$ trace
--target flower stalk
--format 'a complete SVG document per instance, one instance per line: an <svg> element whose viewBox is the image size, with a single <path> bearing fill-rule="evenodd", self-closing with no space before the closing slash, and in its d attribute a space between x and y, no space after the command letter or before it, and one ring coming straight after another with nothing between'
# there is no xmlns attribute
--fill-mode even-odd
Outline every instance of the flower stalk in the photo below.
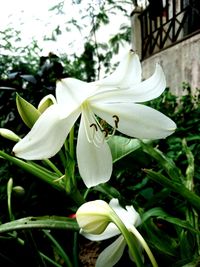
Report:
<svg viewBox="0 0 200 267"><path fill-rule="evenodd" d="M125 226L122 221L117 214L113 211L113 212L110 216L111 220L118 228L126 241L127 245L128 245L130 253L135 262L137 267L143 267L144 265L142 261L141 257L138 250L138 244L136 243L136 239L134 239L132 235L129 231Z"/></svg>
<svg viewBox="0 0 200 267"><path fill-rule="evenodd" d="M30 173L44 181L51 185L57 189L61 191L64 189L62 185L54 182L58 178L57 174L51 172L45 168L38 165L38 164L30 162L26 162L17 158L13 157L2 151L0 151L0 157L1 157L11 162L29 173Z"/></svg>
<svg viewBox="0 0 200 267"><path fill-rule="evenodd" d="M144 266L140 255L138 252L138 246L135 241L138 240L146 252L151 262L153 267L158 267L158 265L148 245L142 236L137 230L134 225L130 225L128 231L127 229L117 214L113 211L113 213L111 216L112 221L115 223L124 237L127 243L131 254L135 261L137 266ZM136 238L137 239L133 239L130 233L130 230Z"/></svg>
<svg viewBox="0 0 200 267"><path fill-rule="evenodd" d="M131 226L130 229L131 231L140 243L146 252L151 262L153 267L158 267L158 265L153 254L152 253L148 245L145 240L139 232L134 226Z"/></svg>

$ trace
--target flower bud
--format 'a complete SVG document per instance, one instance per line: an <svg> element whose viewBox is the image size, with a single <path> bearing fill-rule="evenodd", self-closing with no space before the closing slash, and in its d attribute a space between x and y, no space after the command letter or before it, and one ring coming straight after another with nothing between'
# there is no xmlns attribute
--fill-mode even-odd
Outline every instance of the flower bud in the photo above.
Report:
<svg viewBox="0 0 200 267"><path fill-rule="evenodd" d="M110 215L113 211L112 210L106 202L101 200L94 200L96 201L91 201L83 204L77 211L76 214L76 218L80 228L86 233L95 234L101 234L106 228L111 221L110 219Z"/></svg>
<svg viewBox="0 0 200 267"><path fill-rule="evenodd" d="M18 111L24 123L30 128L32 128L32 127L41 114L32 104L28 102L20 96L17 93L16 102Z"/></svg>
<svg viewBox="0 0 200 267"><path fill-rule="evenodd" d="M7 139L17 142L20 140L20 137L14 133L14 132L8 129L4 128L0 128L0 136L1 136Z"/></svg>
<svg viewBox="0 0 200 267"><path fill-rule="evenodd" d="M42 99L39 104L38 106L38 110L41 114L42 113L50 106L56 103L56 101L55 97L51 94L48 95L43 98Z"/></svg>
<svg viewBox="0 0 200 267"><path fill-rule="evenodd" d="M17 196L24 196L25 192L25 189L21 186L15 186L12 188L13 192L15 192Z"/></svg>

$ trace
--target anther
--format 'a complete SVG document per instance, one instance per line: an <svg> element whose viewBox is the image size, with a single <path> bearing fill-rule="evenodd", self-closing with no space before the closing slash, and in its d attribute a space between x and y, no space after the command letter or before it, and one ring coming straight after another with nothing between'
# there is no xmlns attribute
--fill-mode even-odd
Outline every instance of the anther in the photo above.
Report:
<svg viewBox="0 0 200 267"><path fill-rule="evenodd" d="M109 133L108 129L103 129L102 132L104 133L105 137L106 138L109 134Z"/></svg>
<svg viewBox="0 0 200 267"><path fill-rule="evenodd" d="M97 125L94 123L93 122L90 126L90 127L94 127L96 131L98 130Z"/></svg>
<svg viewBox="0 0 200 267"><path fill-rule="evenodd" d="M119 121L119 117L116 115L111 116L114 118L115 126L115 128L118 128Z"/></svg>

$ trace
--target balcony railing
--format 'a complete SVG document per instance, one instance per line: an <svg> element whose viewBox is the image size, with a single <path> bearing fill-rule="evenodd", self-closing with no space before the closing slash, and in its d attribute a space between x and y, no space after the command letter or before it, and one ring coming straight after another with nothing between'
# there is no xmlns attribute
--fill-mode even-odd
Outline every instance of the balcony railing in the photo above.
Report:
<svg viewBox="0 0 200 267"><path fill-rule="evenodd" d="M190 34L200 30L200 0L165 0L166 4L167 5L163 6L163 0L151 0L149 5L139 16L141 27L142 49L142 59L146 58L155 53L171 45L184 38Z"/></svg>

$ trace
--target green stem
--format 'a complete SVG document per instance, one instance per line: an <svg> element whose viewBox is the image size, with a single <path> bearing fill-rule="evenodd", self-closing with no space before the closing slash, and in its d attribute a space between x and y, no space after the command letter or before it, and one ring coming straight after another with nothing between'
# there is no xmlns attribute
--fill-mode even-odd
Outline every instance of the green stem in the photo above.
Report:
<svg viewBox="0 0 200 267"><path fill-rule="evenodd" d="M130 229L134 235L141 244L146 252L152 264L152 266L157 267L158 267L158 265L148 245L142 236L137 230L134 226L132 226L132 224Z"/></svg>
<svg viewBox="0 0 200 267"><path fill-rule="evenodd" d="M48 262L52 264L50 265L53 265L57 267L61 267L63 266L59 264L51 259L47 256L41 252L39 252L40 256L46 260Z"/></svg>
<svg viewBox="0 0 200 267"><path fill-rule="evenodd" d="M69 153L72 159L74 159L74 125L70 131L69 136Z"/></svg>
<svg viewBox="0 0 200 267"><path fill-rule="evenodd" d="M26 171L30 173L44 181L51 185L53 187L60 191L64 191L66 192L64 186L62 186L62 183L59 183L55 181L59 178L55 173L52 173L48 170L41 166L36 164L35 162L26 162L17 158L13 157L2 151L0 151L0 156L5 159L13 163L21 168ZM70 191L67 192L68 195L74 200L76 204L80 205L84 203L85 201L83 197L77 188L73 187Z"/></svg>
<svg viewBox="0 0 200 267"><path fill-rule="evenodd" d="M148 177L149 178L162 185L163 186L168 188L184 197L186 200L199 210L200 210L200 197L195 194L195 193L187 189L184 185L171 180L170 180L163 175L154 171L145 169L144 171L147 173Z"/></svg>
<svg viewBox="0 0 200 267"><path fill-rule="evenodd" d="M29 173L30 173L37 177L46 182L55 188L61 191L64 189L60 184L56 183L55 182L56 179L59 178L56 174L50 173L47 169L45 172L44 168L37 167L36 164L29 163L14 157L13 157L2 151L0 151L0 157L1 157L11 162Z"/></svg>
<svg viewBox="0 0 200 267"><path fill-rule="evenodd" d="M79 235L76 231L74 234L74 238L73 253L73 261L74 267L79 267L78 258L78 235Z"/></svg>
<svg viewBox="0 0 200 267"><path fill-rule="evenodd" d="M70 191L69 195L79 207L81 205L86 202L85 201L85 200L84 198L80 192L77 188L73 188L71 192Z"/></svg>
<svg viewBox="0 0 200 267"><path fill-rule="evenodd" d="M47 230L43 230L43 231L45 234L55 246L56 247L58 252L63 259L67 266L69 267L73 267L73 266L68 256L60 245L57 241Z"/></svg>
<svg viewBox="0 0 200 267"><path fill-rule="evenodd" d="M63 176L62 172L60 172L60 171L51 160L47 159L46 159L44 160L43 160L51 169L55 171L55 173L61 177L62 176Z"/></svg>
<svg viewBox="0 0 200 267"><path fill-rule="evenodd" d="M69 153L70 157L71 158L67 159L73 162L73 166L71 174L71 179L73 186L74 187L76 188L77 187L76 183L75 174L75 167L74 152L74 125L70 131L69 136Z"/></svg>
<svg viewBox="0 0 200 267"><path fill-rule="evenodd" d="M65 170L66 161L66 158L64 153L62 149L58 152L58 153L60 160Z"/></svg>
<svg viewBox="0 0 200 267"><path fill-rule="evenodd" d="M137 267L142 267L144 266L140 255L138 250L136 241L133 237L132 235L127 229L124 224L115 212L113 211L112 215L110 215L111 221L116 224L116 225L122 234L125 239L128 246L131 254L135 262Z"/></svg>

